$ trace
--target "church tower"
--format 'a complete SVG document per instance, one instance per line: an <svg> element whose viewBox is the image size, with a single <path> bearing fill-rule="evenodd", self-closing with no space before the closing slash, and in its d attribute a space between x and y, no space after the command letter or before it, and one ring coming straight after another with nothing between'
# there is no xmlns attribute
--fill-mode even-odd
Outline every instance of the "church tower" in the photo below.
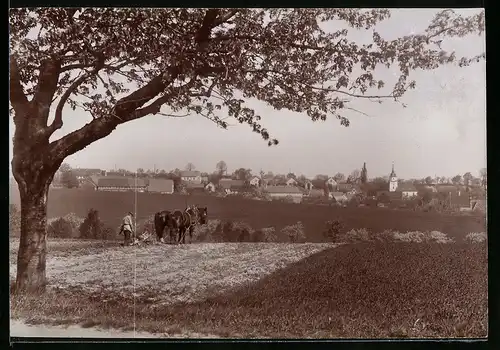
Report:
<svg viewBox="0 0 500 350"><path fill-rule="evenodd" d="M390 192L394 192L397 190L398 184L398 179L394 170L394 162L392 165L392 171L389 177L389 190Z"/></svg>

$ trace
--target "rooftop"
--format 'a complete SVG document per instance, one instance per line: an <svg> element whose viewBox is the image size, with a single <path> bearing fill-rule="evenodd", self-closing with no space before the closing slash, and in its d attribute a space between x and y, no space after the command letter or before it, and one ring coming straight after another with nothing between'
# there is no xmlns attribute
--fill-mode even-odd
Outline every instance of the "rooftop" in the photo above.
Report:
<svg viewBox="0 0 500 350"><path fill-rule="evenodd" d="M300 194L302 193L299 188L290 186L269 186L264 190L269 193L280 194L280 193L285 194L283 193L292 194Z"/></svg>
<svg viewBox="0 0 500 350"><path fill-rule="evenodd" d="M161 179L151 178L153 179L149 179L148 191L151 192L173 192L174 188L174 184L173 180L165 179Z"/></svg>
<svg viewBox="0 0 500 350"><path fill-rule="evenodd" d="M219 182L220 186L225 189L237 188L245 186L244 185L244 181L242 180L223 179L222 179Z"/></svg>
<svg viewBox="0 0 500 350"><path fill-rule="evenodd" d="M196 177L201 175L201 172L199 171L181 171L180 174L181 177Z"/></svg>

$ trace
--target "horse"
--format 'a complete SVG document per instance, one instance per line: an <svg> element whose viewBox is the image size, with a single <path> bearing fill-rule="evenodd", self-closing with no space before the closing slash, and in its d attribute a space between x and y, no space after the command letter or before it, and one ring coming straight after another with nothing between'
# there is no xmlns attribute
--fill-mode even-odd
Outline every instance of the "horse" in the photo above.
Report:
<svg viewBox="0 0 500 350"><path fill-rule="evenodd" d="M206 207L189 206L183 211L175 210L172 215L174 220L178 226L177 227L179 231L178 242L185 244L185 235L187 230L189 230L190 242L192 241L192 236L194 229L197 225L201 225L206 224L207 220L207 215L208 211Z"/></svg>
<svg viewBox="0 0 500 350"><path fill-rule="evenodd" d="M163 234L166 227L169 231L170 241L173 241L175 236L174 230L178 229L178 224L175 220L171 211L166 210L155 213L154 218L155 231L159 242L164 243Z"/></svg>

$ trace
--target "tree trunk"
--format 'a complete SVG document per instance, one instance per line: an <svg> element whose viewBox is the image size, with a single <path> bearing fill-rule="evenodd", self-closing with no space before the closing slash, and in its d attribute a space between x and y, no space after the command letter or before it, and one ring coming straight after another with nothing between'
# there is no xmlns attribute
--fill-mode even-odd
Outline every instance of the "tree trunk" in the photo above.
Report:
<svg viewBox="0 0 500 350"><path fill-rule="evenodd" d="M16 291L24 291L31 292L44 291L46 284L46 242L47 206L48 192L50 180L48 179L42 183L28 179L24 179L28 186L19 186L21 201L21 232L17 263L17 277L15 287Z"/></svg>

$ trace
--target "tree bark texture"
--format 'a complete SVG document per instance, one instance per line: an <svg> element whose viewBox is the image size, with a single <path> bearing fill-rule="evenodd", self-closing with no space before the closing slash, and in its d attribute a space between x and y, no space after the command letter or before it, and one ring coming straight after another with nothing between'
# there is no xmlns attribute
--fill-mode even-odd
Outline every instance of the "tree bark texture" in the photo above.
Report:
<svg viewBox="0 0 500 350"><path fill-rule="evenodd" d="M44 290L46 283L46 248L47 202L48 196L49 180L44 185L38 186L37 185L25 187L19 186L21 201L21 231L17 262L17 266L16 291L28 291L32 292ZM30 181L30 179L24 179L28 183L36 183L36 181ZM39 176L36 173L32 176Z"/></svg>

